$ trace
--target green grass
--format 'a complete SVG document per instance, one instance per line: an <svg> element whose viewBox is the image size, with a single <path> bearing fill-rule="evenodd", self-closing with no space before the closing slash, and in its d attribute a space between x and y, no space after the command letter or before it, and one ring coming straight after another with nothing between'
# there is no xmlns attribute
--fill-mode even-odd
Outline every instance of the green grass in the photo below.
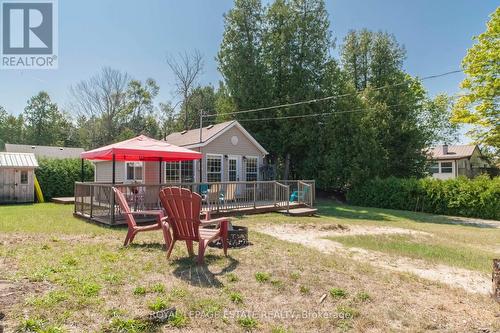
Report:
<svg viewBox="0 0 500 333"><path fill-rule="evenodd" d="M496 254L477 249L455 244L451 242L446 243L441 240L437 240L432 238L414 237L406 235L364 235L360 236L343 236L330 238L349 247L357 247L384 252L389 254L419 259L423 259L433 263L439 263L473 270L477 270L487 272L491 271L491 260Z"/></svg>
<svg viewBox="0 0 500 333"><path fill-rule="evenodd" d="M298 218L269 214L240 217L234 223L249 227L249 237L254 245L242 249L230 250L228 258L224 257L221 250L208 248L207 266L199 267L187 254L184 244L176 244L171 261L166 261L161 232L140 233L132 246L124 248L122 244L126 232L124 228L112 229L85 222L72 216L73 206L47 204L0 206L0 266L0 279L19 284L23 293L6 313L19 331L50 332L84 331L95 332L158 332L180 327L192 328L205 327L209 330L230 332L256 329L268 332L332 331L337 327L344 329L389 330L383 323L393 319L391 314L396 313L413 328L425 332L427 318L422 314L431 311L440 317L449 318L448 322L481 321L494 332L497 326L490 325L494 313L499 312L488 298L470 297L464 292L451 293L443 286L370 267L339 255L327 255L301 245L282 241L255 231L258 226L273 224L331 224L396 227L428 232L430 237L383 238L379 239L341 237L335 241L346 241L345 246L374 247L379 251L393 251L397 254L490 272L491 249L499 249L500 229L450 224L450 218L435 215L357 207L320 202L320 217ZM328 291L332 286L346 288L348 296L324 299L324 306L341 312L351 319L336 323L326 320L301 320L286 322L264 319L260 323L251 317L223 316L224 311L284 311L292 309L300 313L316 308L320 292ZM152 325L141 319L143 315L168 307L176 307L177 313L165 323ZM483 312L460 312L440 306L443 302L454 305L458 298L464 310L486 307ZM419 313L409 310L403 304L411 304L424 310ZM427 300L423 295L431 292L437 297ZM208 285L199 285L204 278L213 282ZM198 317L191 315L192 309L203 314ZM452 331L457 327L446 326L442 329ZM468 328L460 326L462 332Z"/></svg>

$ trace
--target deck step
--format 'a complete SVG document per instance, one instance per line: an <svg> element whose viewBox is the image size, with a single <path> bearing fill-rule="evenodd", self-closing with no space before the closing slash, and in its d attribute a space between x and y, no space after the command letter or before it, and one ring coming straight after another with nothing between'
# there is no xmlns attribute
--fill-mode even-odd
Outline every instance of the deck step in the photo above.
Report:
<svg viewBox="0 0 500 333"><path fill-rule="evenodd" d="M56 198L52 198L51 201L58 204L73 204L75 202L75 198L73 197L54 197Z"/></svg>
<svg viewBox="0 0 500 333"><path fill-rule="evenodd" d="M306 207L304 208L297 208L289 209L288 213L286 210L281 210L278 212L292 216L311 216L316 214L317 210L318 209Z"/></svg>

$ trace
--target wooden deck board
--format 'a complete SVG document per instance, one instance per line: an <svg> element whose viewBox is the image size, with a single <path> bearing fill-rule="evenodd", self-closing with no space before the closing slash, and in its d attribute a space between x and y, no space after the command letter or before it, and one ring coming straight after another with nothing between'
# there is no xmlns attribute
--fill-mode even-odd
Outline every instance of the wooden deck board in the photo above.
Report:
<svg viewBox="0 0 500 333"><path fill-rule="evenodd" d="M292 216L311 216L316 214L317 210L318 209L306 207L298 207L296 208L290 209L289 211L283 210L281 210L278 212Z"/></svg>
<svg viewBox="0 0 500 333"><path fill-rule="evenodd" d="M75 202L75 198L73 197L54 197L56 198L52 198L51 201L58 204L73 204Z"/></svg>

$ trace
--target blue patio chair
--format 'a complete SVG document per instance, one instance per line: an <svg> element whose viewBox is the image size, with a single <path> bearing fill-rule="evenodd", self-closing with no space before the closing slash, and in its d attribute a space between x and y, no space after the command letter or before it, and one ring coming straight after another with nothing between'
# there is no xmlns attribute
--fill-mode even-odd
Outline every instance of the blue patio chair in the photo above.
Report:
<svg viewBox="0 0 500 333"><path fill-rule="evenodd" d="M304 201L305 199L306 194L308 193L309 189L308 187L305 187L304 191L294 191L290 196L290 202L299 201Z"/></svg>

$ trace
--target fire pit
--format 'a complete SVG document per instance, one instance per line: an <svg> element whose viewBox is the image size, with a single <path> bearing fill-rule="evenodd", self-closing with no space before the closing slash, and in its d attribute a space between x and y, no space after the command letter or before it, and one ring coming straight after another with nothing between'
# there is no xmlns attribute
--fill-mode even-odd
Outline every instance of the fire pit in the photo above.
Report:
<svg viewBox="0 0 500 333"><path fill-rule="evenodd" d="M239 248L244 247L248 245L248 229L247 227L231 225L230 223L228 233L228 248ZM217 241L209 243L209 246L212 247L223 248L221 240L217 240ZM214 226L208 226L205 228L214 228Z"/></svg>

